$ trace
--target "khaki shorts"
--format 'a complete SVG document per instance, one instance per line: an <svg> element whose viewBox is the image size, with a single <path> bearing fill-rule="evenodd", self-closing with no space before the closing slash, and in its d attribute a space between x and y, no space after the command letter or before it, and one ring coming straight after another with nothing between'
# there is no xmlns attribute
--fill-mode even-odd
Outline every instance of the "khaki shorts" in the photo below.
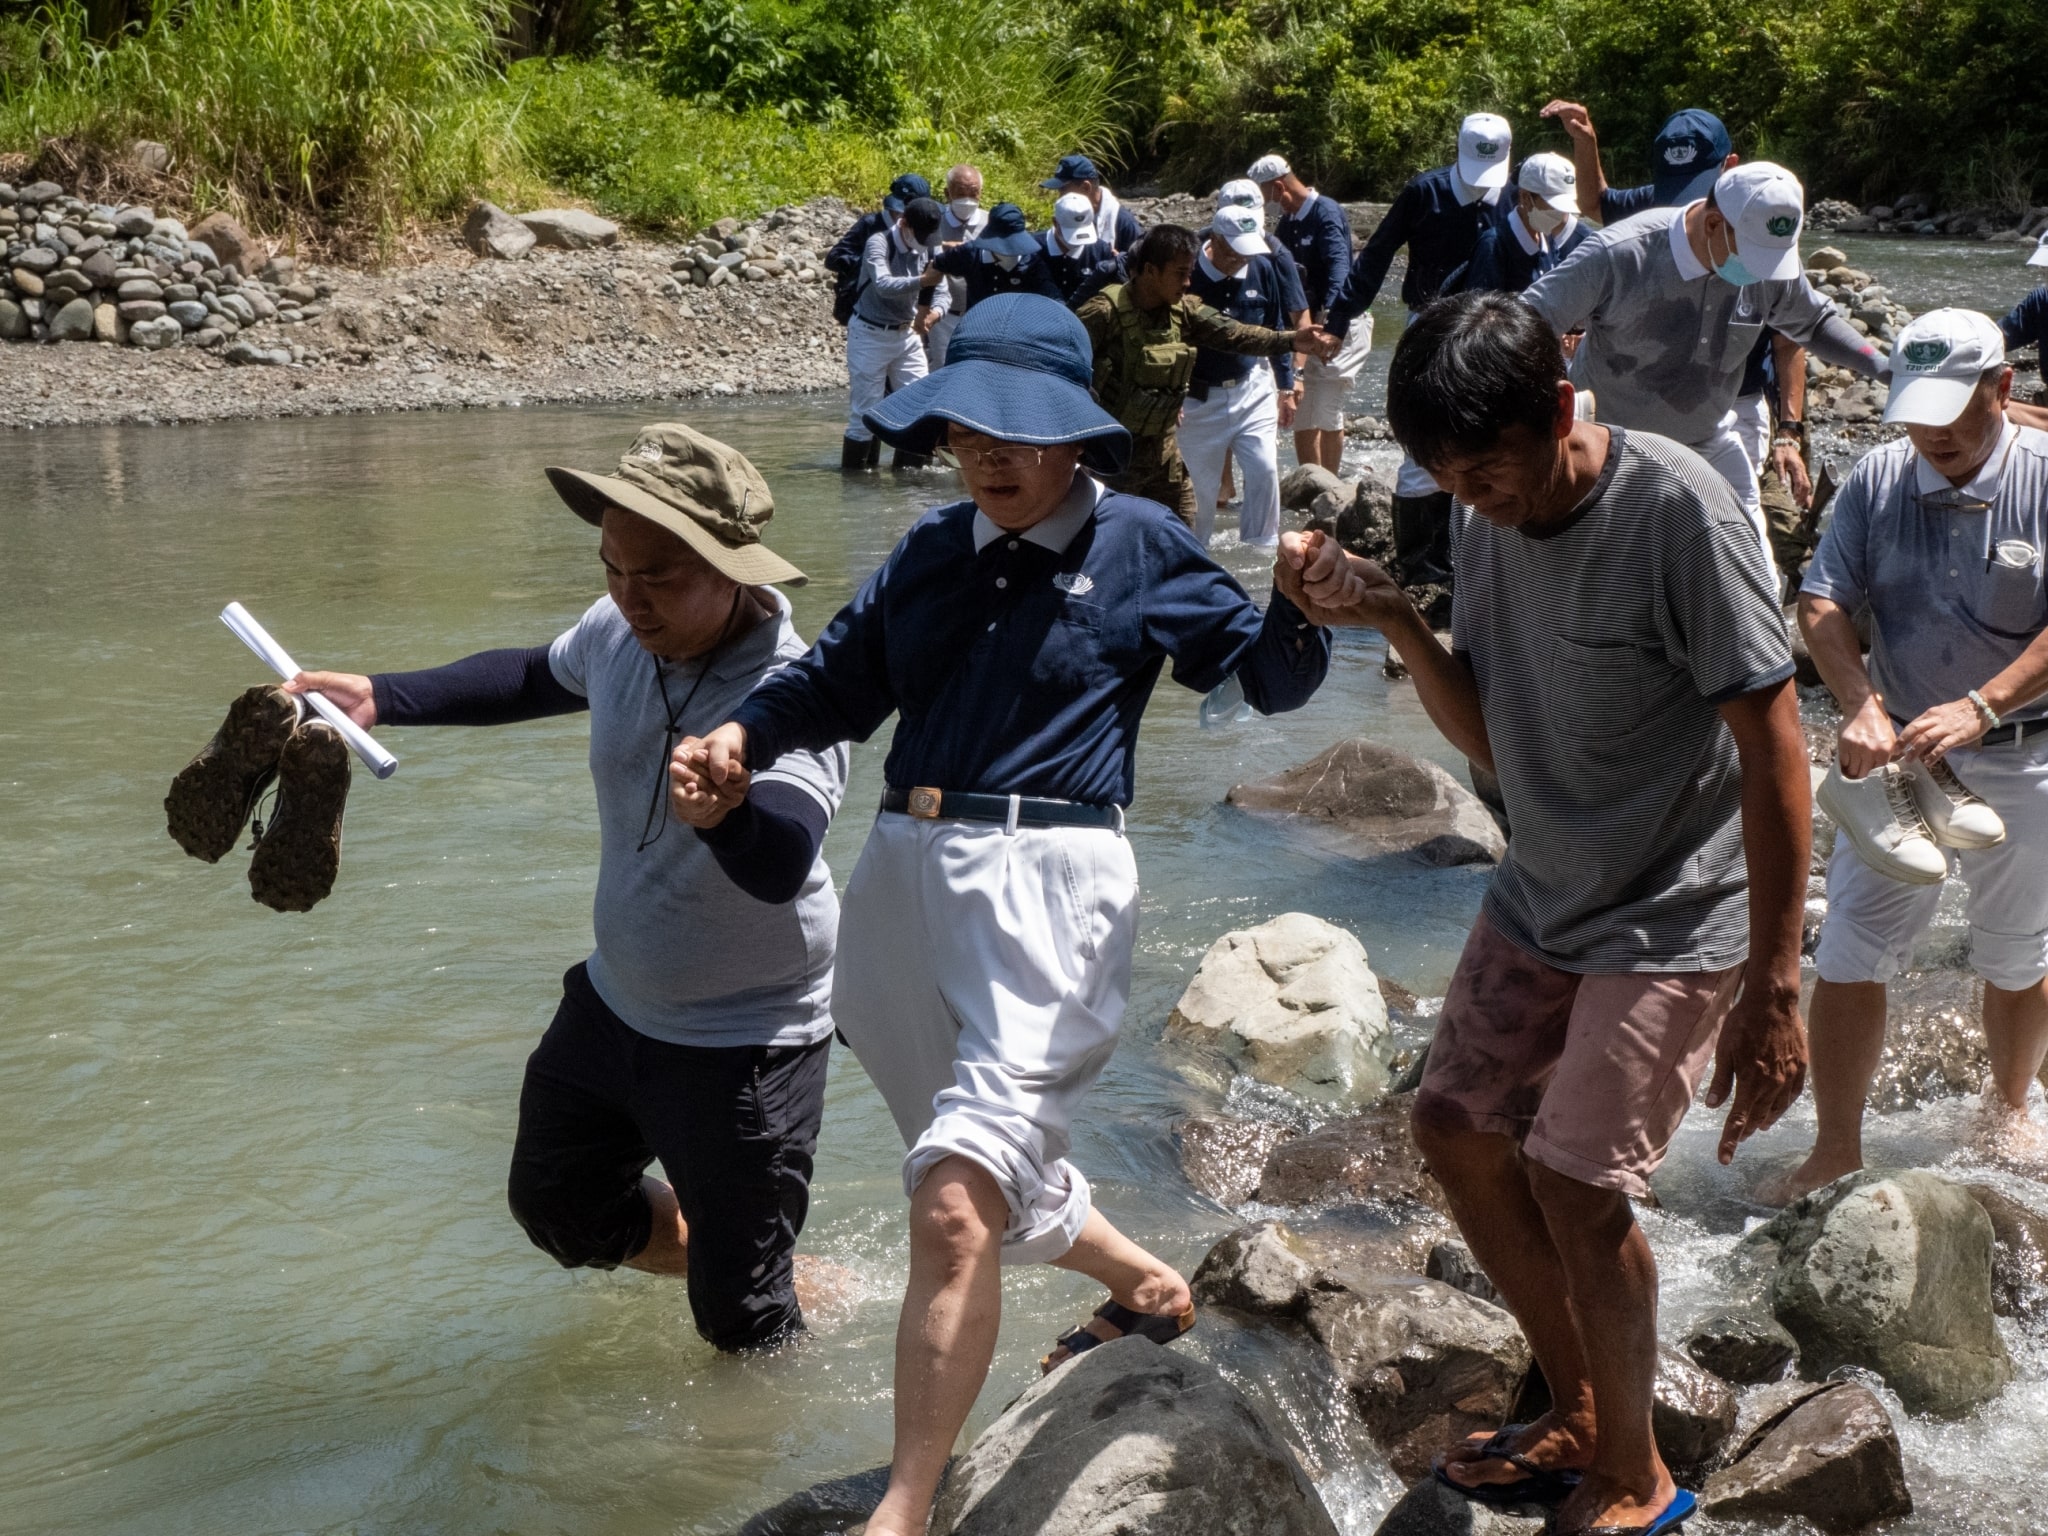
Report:
<svg viewBox="0 0 2048 1536"><path fill-rule="evenodd" d="M1468 939L1443 1006L1414 1111L1418 1121L1446 1130L1503 1134L1521 1141L1525 1155L1573 1180L1643 1196L1711 1063L1718 1034L1738 989L1741 967L1713 972L1578 975L1551 967L1502 936L1482 910Z"/></svg>

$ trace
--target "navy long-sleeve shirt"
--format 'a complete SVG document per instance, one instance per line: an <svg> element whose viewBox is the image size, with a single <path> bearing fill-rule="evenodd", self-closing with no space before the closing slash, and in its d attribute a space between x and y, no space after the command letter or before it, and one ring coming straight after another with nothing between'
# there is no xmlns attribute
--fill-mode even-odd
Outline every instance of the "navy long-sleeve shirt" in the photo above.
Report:
<svg viewBox="0 0 2048 1536"><path fill-rule="evenodd" d="M1400 297L1411 311L1437 296L1449 275L1470 261L1481 232L1502 216L1508 202L1498 189L1469 203L1460 202L1454 167L1446 166L1416 176L1397 196L1383 220L1358 253L1339 298L1331 305L1325 325L1334 335L1345 336L1352 320L1372 307L1396 253L1406 245L1409 259Z"/></svg>
<svg viewBox="0 0 2048 1536"><path fill-rule="evenodd" d="M824 259L826 268L846 279L857 278L869 240L874 234L887 232L895 220L886 210L876 210L861 216L828 252Z"/></svg>
<svg viewBox="0 0 2048 1536"><path fill-rule="evenodd" d="M1269 241L1271 247L1269 255L1274 264L1289 322L1281 328L1291 328L1293 317L1310 307L1299 267L1294 258L1284 245Z"/></svg>
<svg viewBox="0 0 2048 1536"><path fill-rule="evenodd" d="M810 653L763 681L733 714L748 736L748 763L757 770L806 744L868 739L894 711L900 716L884 771L890 785L1128 805L1134 795L1134 751L1142 713L1167 659L1181 685L1205 694L1236 673L1252 706L1270 714L1303 704L1328 671L1329 638L1277 592L1263 615L1235 580L1211 560L1173 513L1145 499L1107 492L1084 474L1059 511L1020 535L1001 530L966 500L922 516L820 636Z"/></svg>
<svg viewBox="0 0 2048 1536"><path fill-rule="evenodd" d="M1349 220L1336 200L1315 193L1299 211L1281 217L1273 231L1277 245L1287 250L1300 272L1302 288L1313 316L1323 317L1342 295L1352 267L1352 240Z"/></svg>
<svg viewBox="0 0 2048 1536"><path fill-rule="evenodd" d="M1071 308L1077 308L1105 287L1126 281L1125 261L1110 241L1104 240L1070 252L1057 249L1054 233L1048 230L1043 238L1047 273L1053 278L1062 300Z"/></svg>
<svg viewBox="0 0 2048 1536"><path fill-rule="evenodd" d="M1575 220L1562 242L1543 241L1533 253L1522 244L1516 215L1512 213L1483 231L1467 268L1447 282L1446 292L1522 292L1544 273L1564 260L1590 236L1590 228L1584 219Z"/></svg>
<svg viewBox="0 0 2048 1536"><path fill-rule="evenodd" d="M946 248L933 257L931 265L948 276L965 279L965 301L962 312L997 293L1034 293L1064 303L1065 297L1042 250L1021 257L1015 265L1007 269L987 252L973 250L962 244Z"/></svg>
<svg viewBox="0 0 2048 1536"><path fill-rule="evenodd" d="M2032 344L2041 348L2044 368L2048 368L2048 287L2038 287L2017 304L1999 323L2008 351Z"/></svg>
<svg viewBox="0 0 2048 1536"><path fill-rule="evenodd" d="M1272 255L1250 257L1238 273L1226 276L1211 264L1206 253L1198 258L1189 290L1204 303L1235 320L1272 329L1291 330L1291 310L1279 267ZM1280 390L1293 388L1292 356L1282 354L1266 359L1204 347L1198 349L1193 375L1196 387L1237 381L1248 376L1254 368L1270 364Z"/></svg>
<svg viewBox="0 0 2048 1536"><path fill-rule="evenodd" d="M485 651L436 668L371 676L378 723L392 726L433 725L485 726L506 724L588 710L588 699L561 684L550 665L548 645ZM772 781L759 785L714 828L696 831L729 879L757 900L779 904L794 900L802 889L829 824L829 815L814 797L795 786Z"/></svg>

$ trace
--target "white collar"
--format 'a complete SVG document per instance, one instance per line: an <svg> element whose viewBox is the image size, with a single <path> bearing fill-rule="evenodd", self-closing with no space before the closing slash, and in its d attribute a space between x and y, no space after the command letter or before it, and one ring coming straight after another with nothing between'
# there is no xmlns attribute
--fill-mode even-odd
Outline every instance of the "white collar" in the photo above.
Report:
<svg viewBox="0 0 2048 1536"><path fill-rule="evenodd" d="M1074 482L1067 495L1052 513L1019 535L998 526L977 508L973 522L974 545L977 553L999 538L1024 539L1055 553L1062 553L1092 515L1104 492L1103 485L1085 470L1077 470Z"/></svg>
<svg viewBox="0 0 2048 1536"><path fill-rule="evenodd" d="M1575 230L1579 216L1574 214L1568 214L1565 221L1553 235L1546 237L1553 248L1561 250Z"/></svg>
<svg viewBox="0 0 2048 1536"><path fill-rule="evenodd" d="M1213 281L1231 281L1231 275L1224 273L1213 264L1207 251L1206 242L1198 257L1198 264L1203 273Z"/></svg>
<svg viewBox="0 0 2048 1536"><path fill-rule="evenodd" d="M1535 255L1543 248L1543 237L1536 235L1526 224L1518 206L1510 211L1507 222L1525 254Z"/></svg>
<svg viewBox="0 0 2048 1536"><path fill-rule="evenodd" d="M1099 200L1096 211L1097 231L1110 231L1104 238L1114 239L1120 204L1115 194L1105 185L1099 185Z"/></svg>
<svg viewBox="0 0 2048 1536"><path fill-rule="evenodd" d="M900 221L891 224L890 232L891 240L898 251L904 254L910 254L913 248L904 240L902 225Z"/></svg>
<svg viewBox="0 0 2048 1536"><path fill-rule="evenodd" d="M1057 258L1073 254L1060 241L1056 227L1048 227L1044 235L1044 245L1049 256Z"/></svg>
<svg viewBox="0 0 2048 1536"><path fill-rule="evenodd" d="M1686 216L1695 203L1672 211L1672 218L1669 235L1671 249L1681 281L1690 282L1705 278L1710 270L1694 253L1686 229Z"/></svg>
<svg viewBox="0 0 2048 1536"><path fill-rule="evenodd" d="M1988 503L1997 499L2011 447L2020 429L2007 417L1998 442L1984 464L1967 483L1959 487L1952 487L1950 480L1915 451L1914 458L1917 489L1923 496L1954 489L1964 497Z"/></svg>
<svg viewBox="0 0 2048 1536"><path fill-rule="evenodd" d="M1468 206L1476 202L1485 202L1489 204L1496 202L1503 188L1497 187L1482 190L1468 185L1459 173L1454 165L1451 169L1451 179L1454 191L1461 205Z"/></svg>

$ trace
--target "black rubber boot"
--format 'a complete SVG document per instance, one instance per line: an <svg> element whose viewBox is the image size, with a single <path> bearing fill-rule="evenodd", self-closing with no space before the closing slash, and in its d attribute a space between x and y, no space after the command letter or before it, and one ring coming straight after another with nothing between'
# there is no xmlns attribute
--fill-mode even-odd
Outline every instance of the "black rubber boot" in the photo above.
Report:
<svg viewBox="0 0 2048 1536"><path fill-rule="evenodd" d="M862 473L875 461L870 456L870 448L878 451L879 445L875 440L861 440L848 437L842 439L842 473Z"/></svg>
<svg viewBox="0 0 2048 1536"><path fill-rule="evenodd" d="M892 454L891 467L895 471L927 469L934 463L932 454L911 452L898 447Z"/></svg>
<svg viewBox="0 0 2048 1536"><path fill-rule="evenodd" d="M1404 587L1447 584L1451 581L1450 542L1450 494L1441 492L1423 497L1393 497L1391 507L1396 565L1395 578Z"/></svg>
<svg viewBox="0 0 2048 1536"><path fill-rule="evenodd" d="M873 470L879 468L882 444L878 438L870 438L866 444L866 449L863 465L865 469Z"/></svg>

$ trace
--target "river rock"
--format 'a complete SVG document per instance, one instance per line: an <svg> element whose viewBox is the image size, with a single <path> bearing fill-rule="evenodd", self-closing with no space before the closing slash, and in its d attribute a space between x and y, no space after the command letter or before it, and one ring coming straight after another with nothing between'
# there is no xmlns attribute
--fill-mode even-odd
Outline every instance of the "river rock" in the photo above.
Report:
<svg viewBox="0 0 2048 1536"><path fill-rule="evenodd" d="M1326 823L1360 853L1405 852L1435 866L1498 862L1505 852L1505 839L1483 803L1439 765L1362 738L1341 741L1308 762L1269 779L1236 786L1227 795L1228 802L1251 810L1284 813Z"/></svg>
<svg viewBox="0 0 2048 1536"><path fill-rule="evenodd" d="M121 329L117 307L110 303L98 303L93 310L93 334L96 341L110 343L119 342Z"/></svg>
<svg viewBox="0 0 2048 1536"><path fill-rule="evenodd" d="M147 206L129 206L116 211L112 220L116 233L127 238L145 238L150 235L156 222L154 211Z"/></svg>
<svg viewBox="0 0 2048 1536"><path fill-rule="evenodd" d="M1998 1315L2031 1317L2048 1310L2048 1215L2037 1212L1991 1186L1982 1183L1964 1186L1989 1217L1993 1231L1993 1306Z"/></svg>
<svg viewBox="0 0 2048 1536"><path fill-rule="evenodd" d="M30 323L21 305L11 299L0 299L0 340L24 340L30 333Z"/></svg>
<svg viewBox="0 0 2048 1536"><path fill-rule="evenodd" d="M128 339L130 344L148 350L162 350L177 346L182 336L182 327L167 315L129 322ZM125 311L129 306L123 305L118 308Z"/></svg>
<svg viewBox="0 0 2048 1536"><path fill-rule="evenodd" d="M42 275L17 265L10 272L10 280L17 291L25 298L39 298L44 294L45 284Z"/></svg>
<svg viewBox="0 0 2048 1536"><path fill-rule="evenodd" d="M64 195L64 189L56 183L46 180L39 180L20 188L17 195L20 202L39 206L56 200Z"/></svg>
<svg viewBox="0 0 2048 1536"><path fill-rule="evenodd" d="M1337 490L1343 483L1337 474L1318 464L1303 464L1290 470L1281 478L1280 495L1283 508L1296 511L1306 510L1320 496Z"/></svg>
<svg viewBox="0 0 2048 1536"><path fill-rule="evenodd" d="M1983 1208L1960 1187L1924 1170L1865 1171L1849 1175L1798 1200L1744 1242L1779 1249L1769 1294L1774 1312L1799 1343L1803 1372L1821 1377L1844 1365L1861 1365L1880 1374L1910 1411L1956 1416L1998 1394L2013 1377L2013 1364L1993 1320L1991 1280L1992 1225Z"/></svg>
<svg viewBox="0 0 2048 1536"><path fill-rule="evenodd" d="M535 236L536 243L542 246L573 250L616 245L619 239L618 225L587 212L573 209L545 209L519 215L519 219Z"/></svg>
<svg viewBox="0 0 2048 1536"><path fill-rule="evenodd" d="M1653 1432L1658 1449L1678 1482L1695 1488L1713 1466L1737 1424L1737 1398L1729 1385L1676 1350L1660 1347L1652 1416Z"/></svg>
<svg viewBox="0 0 2048 1536"><path fill-rule="evenodd" d="M161 300L164 296L163 286L153 279L134 278L121 282L117 290L117 299L124 301Z"/></svg>
<svg viewBox="0 0 2048 1536"><path fill-rule="evenodd" d="M1749 1312L1719 1312L1703 1320L1690 1331L1685 1341L1686 1352L1699 1366L1724 1380L1741 1386L1778 1381L1797 1355L1797 1342L1785 1328L1767 1315Z"/></svg>
<svg viewBox="0 0 2048 1536"><path fill-rule="evenodd" d="M524 256L538 242L533 228L488 201L479 200L471 208L465 220L462 231L464 242L475 255L502 260L515 260Z"/></svg>
<svg viewBox="0 0 2048 1536"><path fill-rule="evenodd" d="M245 339L237 339L222 350L222 358L229 363L238 366L284 366L291 362L291 352L285 348L267 349Z"/></svg>
<svg viewBox="0 0 2048 1536"><path fill-rule="evenodd" d="M1981 1022L1981 983L1966 970L1928 969L1896 977L1887 990L1887 1024L1884 1050L1867 1100L1871 1113L1890 1113L1942 1098L1978 1092L1990 1067Z"/></svg>
<svg viewBox="0 0 2048 1536"><path fill-rule="evenodd" d="M1384 1277L1310 1295L1304 1315L1308 1328L1328 1352L1361 1417L1399 1475L1413 1479L1428 1471L1433 1456L1478 1430L1491 1430L1506 1422L1528 1374L1531 1354L1513 1317L1501 1309L1436 1281L1412 1277Z"/></svg>
<svg viewBox="0 0 2048 1536"><path fill-rule="evenodd" d="M1497 1291L1464 1242L1448 1238L1433 1245L1428 1254L1424 1271L1426 1276L1494 1305L1502 1305Z"/></svg>
<svg viewBox="0 0 2048 1536"><path fill-rule="evenodd" d="M171 317L177 319L185 331L196 331L207 322L209 313L203 304L193 300L182 300L169 303L166 308Z"/></svg>
<svg viewBox="0 0 2048 1536"><path fill-rule="evenodd" d="M1410 1099L1391 1099L1358 1114L1327 1122L1313 1131L1283 1141L1272 1151L1261 1174L1257 1195L1262 1202L1278 1205L1326 1204L1333 1201L1359 1201L1385 1206L1420 1206L1448 1215L1448 1203L1440 1186L1424 1165L1409 1123Z"/></svg>
<svg viewBox="0 0 2048 1536"><path fill-rule="evenodd" d="M59 267L61 258L57 250L40 244L22 249L12 260L17 271L24 270L43 277Z"/></svg>
<svg viewBox="0 0 2048 1536"><path fill-rule="evenodd" d="M191 240L207 246L218 264L231 264L241 271L248 271L260 266L265 255L263 248L239 222L224 212L215 211L202 218L190 231Z"/></svg>
<svg viewBox="0 0 2048 1536"><path fill-rule="evenodd" d="M1336 1527L1279 1434L1255 1406L1213 1368L1179 1351L1122 1338L1077 1356L1030 1387L953 1463L929 1522L934 1536L1309 1536L1337 1536Z"/></svg>
<svg viewBox="0 0 2048 1536"><path fill-rule="evenodd" d="M1176 1137L1183 1170L1193 1186L1226 1206L1240 1205L1255 1193L1266 1159L1279 1143L1294 1134L1293 1128L1274 1122L1205 1115L1188 1117L1176 1127Z"/></svg>
<svg viewBox="0 0 2048 1536"><path fill-rule="evenodd" d="M1168 1019L1167 1037L1214 1043L1252 1076L1318 1100L1355 1104L1369 1101L1385 1090L1392 1047L1386 1006L1362 945L1351 933L1310 914L1286 913L1256 927L1225 934L1213 943Z"/></svg>
<svg viewBox="0 0 2048 1536"><path fill-rule="evenodd" d="M1228 1307L1254 1315L1297 1317L1305 1310L1316 1276L1316 1266L1299 1237L1283 1222L1267 1219L1226 1235L1211 1248L1189 1282L1197 1303Z"/></svg>
<svg viewBox="0 0 2048 1536"><path fill-rule="evenodd" d="M734 1536L837 1536L871 1516L887 1490L889 1467L883 1466L816 1484L751 1517Z"/></svg>
<svg viewBox="0 0 2048 1536"><path fill-rule="evenodd" d="M1736 1449L1730 1464L1708 1479L1701 1501L1703 1513L1716 1519L1803 1516L1826 1534L1856 1532L1875 1522L1912 1513L1913 1502L1905 1480L1899 1440L1882 1402L1860 1383L1840 1382L1795 1398L1791 1405L1757 1426Z"/></svg>
<svg viewBox="0 0 2048 1536"><path fill-rule="evenodd" d="M118 262L113 252L103 249L83 259L80 270L96 287L108 287L114 283Z"/></svg>
<svg viewBox="0 0 2048 1536"><path fill-rule="evenodd" d="M1551 1512L1541 1505L1494 1507L1466 1497L1445 1486L1433 1474L1415 1483L1375 1529L1374 1536L1538 1536L1543 1528L1539 1523Z"/></svg>
<svg viewBox="0 0 2048 1536"><path fill-rule="evenodd" d="M47 339L53 342L90 340L93 333L93 306L88 298L74 297L62 305L50 319Z"/></svg>
<svg viewBox="0 0 2048 1536"><path fill-rule="evenodd" d="M118 302L117 309L120 318L132 326L139 322L149 322L166 316L166 309L162 302L152 299L135 299Z"/></svg>

